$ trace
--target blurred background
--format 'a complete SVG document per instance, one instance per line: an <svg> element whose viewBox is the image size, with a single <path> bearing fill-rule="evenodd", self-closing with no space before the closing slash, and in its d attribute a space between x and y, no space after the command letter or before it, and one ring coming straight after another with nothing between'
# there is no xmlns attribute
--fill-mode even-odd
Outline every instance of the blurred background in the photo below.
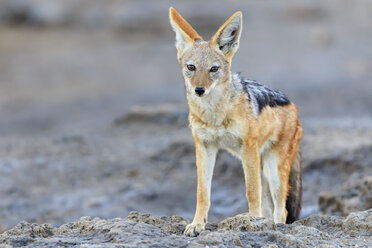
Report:
<svg viewBox="0 0 372 248"><path fill-rule="evenodd" d="M343 215L372 207L372 2L366 0L354 1L319 0L315 1L214 1L206 3L194 0L179 2L166 1L70 0L0 0L0 231L6 230L22 220L41 223L48 222L57 225L87 215L105 218L124 217L133 209L159 215L180 215L191 219L195 208L196 174L193 142L187 124L187 111L184 86L174 47L175 36L169 25L168 8L173 5L207 41L229 16L240 9L243 13L244 24L240 48L233 60L232 70L282 91L298 105L305 132L303 143L304 171L304 200L303 217L316 213ZM215 221L248 210L241 167L239 162L223 151L219 156L213 181L210 220Z"/></svg>

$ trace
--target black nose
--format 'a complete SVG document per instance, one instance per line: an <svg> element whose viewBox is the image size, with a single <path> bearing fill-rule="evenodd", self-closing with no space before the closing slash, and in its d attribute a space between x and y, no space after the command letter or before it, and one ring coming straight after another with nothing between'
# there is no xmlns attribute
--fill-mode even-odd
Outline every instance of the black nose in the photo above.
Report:
<svg viewBox="0 0 372 248"><path fill-rule="evenodd" d="M200 96L204 94L205 90L203 87L196 87L195 90L196 94L198 94Z"/></svg>

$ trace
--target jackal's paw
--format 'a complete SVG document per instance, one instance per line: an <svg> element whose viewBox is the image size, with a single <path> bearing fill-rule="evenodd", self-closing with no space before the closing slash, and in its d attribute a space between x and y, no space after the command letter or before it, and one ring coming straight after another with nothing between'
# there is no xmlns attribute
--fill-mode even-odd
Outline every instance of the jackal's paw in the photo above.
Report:
<svg viewBox="0 0 372 248"><path fill-rule="evenodd" d="M188 225L187 225L185 229L184 234L191 237L195 237L199 235L201 231L205 230L205 224L203 223L192 223Z"/></svg>

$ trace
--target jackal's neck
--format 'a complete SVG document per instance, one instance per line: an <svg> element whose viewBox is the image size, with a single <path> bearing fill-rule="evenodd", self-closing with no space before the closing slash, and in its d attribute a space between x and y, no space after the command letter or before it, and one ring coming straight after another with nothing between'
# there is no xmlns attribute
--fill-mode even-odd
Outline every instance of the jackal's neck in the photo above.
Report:
<svg viewBox="0 0 372 248"><path fill-rule="evenodd" d="M190 118L200 121L207 125L220 126L226 118L228 114L238 102L239 93L234 87L232 82L232 78L230 75L225 82L220 82L218 86L216 86L210 94L204 97L199 97L188 93L187 98L190 114Z"/></svg>

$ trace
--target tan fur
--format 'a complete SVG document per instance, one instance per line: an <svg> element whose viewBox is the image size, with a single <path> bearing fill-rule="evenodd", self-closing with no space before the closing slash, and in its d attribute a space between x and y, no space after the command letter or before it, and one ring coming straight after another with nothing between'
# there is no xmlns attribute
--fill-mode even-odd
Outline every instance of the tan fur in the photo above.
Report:
<svg viewBox="0 0 372 248"><path fill-rule="evenodd" d="M173 27L177 33L185 34L195 40L191 41L182 37L177 40L178 57L185 81L189 111L189 121L195 143L198 179L196 212L193 222L186 227L185 234L194 236L204 230L210 205L210 188L216 155L219 149L224 149L241 159L245 175L246 189L246 194L251 214L258 217L264 216L274 218L276 223L285 223L287 213L285 208L287 195L289 190L288 182L291 166L299 149L299 145L302 135L302 128L298 118L298 112L296 106L292 103L285 106L267 107L257 116L252 106L248 103L244 92L234 89L231 82L232 78L230 70L232 57L238 48L241 29L242 12L237 12L221 26L210 42L199 40L200 37L191 27L172 7L170 13L170 19ZM194 91L195 87L203 87L207 90L203 96L196 95ZM218 72L214 73L209 71L212 65L220 66ZM194 64L196 69L192 72L187 69L187 64ZM270 193L261 191L270 188ZM263 204L266 208L263 213ZM264 188L262 180L266 183ZM182 44L184 42L193 44Z"/></svg>
<svg viewBox="0 0 372 248"><path fill-rule="evenodd" d="M184 38L186 43L192 46L194 42L198 40L202 40L202 38L191 26L174 8L170 7L169 14L171 22L172 25L175 30L179 31L181 36ZM179 46L177 46L178 52L178 58L180 58L184 49Z"/></svg>
<svg viewBox="0 0 372 248"><path fill-rule="evenodd" d="M194 30L191 26L175 9L171 7L170 10L170 16L171 18L178 27L182 30L193 40L202 40L201 36Z"/></svg>

